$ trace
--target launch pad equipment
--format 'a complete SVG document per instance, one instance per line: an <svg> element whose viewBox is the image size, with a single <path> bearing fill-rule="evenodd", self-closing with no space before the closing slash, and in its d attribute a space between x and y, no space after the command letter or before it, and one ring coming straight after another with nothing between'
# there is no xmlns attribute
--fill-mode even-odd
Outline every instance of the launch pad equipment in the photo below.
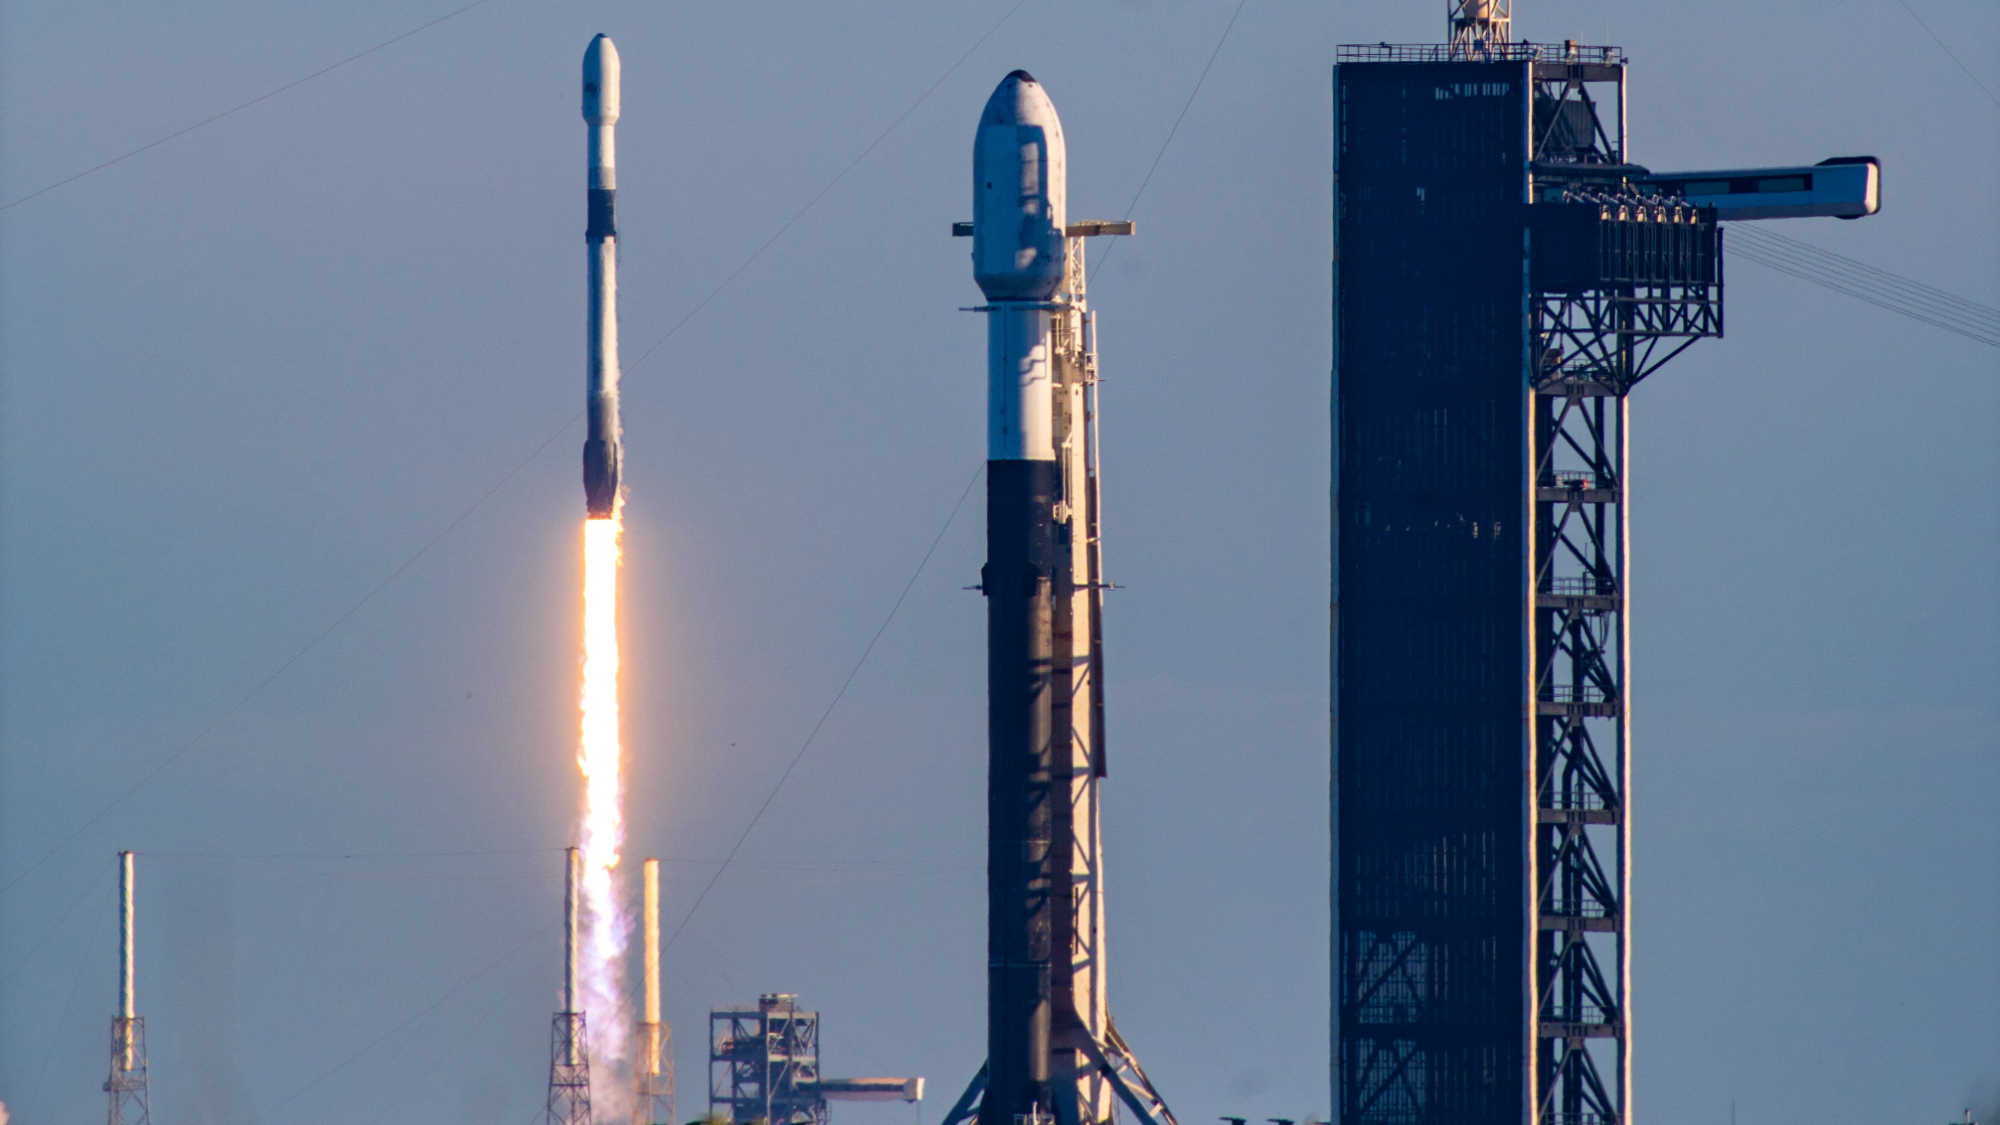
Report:
<svg viewBox="0 0 2000 1125"><path fill-rule="evenodd" d="M822 1078L819 1071L819 1013L798 1008L795 993L763 994L755 1006L712 1009L710 1022L709 1087L710 1117L743 1125L822 1125L829 1120L829 1101L920 1101L924 1086L923 1078Z"/></svg>
<svg viewBox="0 0 2000 1125"><path fill-rule="evenodd" d="M1084 239L1133 232L1130 222L1066 222L1066 154L1061 124L1043 88L1023 70L1002 80L982 112L974 149L974 219L952 230L971 237L975 278L988 302L988 365L987 559L979 588L987 599L989 719L988 1060L940 1125L958 1125L976 1115L980 1125L1097 1125L1110 1119L1119 1098L1148 1125L1176 1124L1113 1024L1106 1005L1099 784L1106 772L1101 646L1103 575L1100 550L1097 474L1095 320L1085 301Z"/></svg>
<svg viewBox="0 0 2000 1125"><path fill-rule="evenodd" d="M1659 175L1629 161L1624 57L1618 48L1513 42L1507 0L1452 0L1447 44L1341 46L1335 71L1334 454L1333 555L1334 1095L1338 1125L1629 1125L1631 1110L1629 572L1629 391L1696 340L1723 334L1722 219L1871 214L1879 204L1879 167L1866 157L1813 166Z"/></svg>
<svg viewBox="0 0 2000 1125"><path fill-rule="evenodd" d="M120 936L120 969L117 1013L112 1022L109 1076L103 1087L109 1096L109 1125L149 1125L150 1099L144 1021L135 1011L135 852L119 852Z"/></svg>

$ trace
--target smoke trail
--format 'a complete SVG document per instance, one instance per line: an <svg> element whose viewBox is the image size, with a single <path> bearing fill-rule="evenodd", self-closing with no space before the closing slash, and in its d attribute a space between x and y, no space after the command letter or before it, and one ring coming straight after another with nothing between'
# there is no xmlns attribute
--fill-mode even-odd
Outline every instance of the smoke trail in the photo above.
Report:
<svg viewBox="0 0 2000 1125"><path fill-rule="evenodd" d="M616 515L608 519L591 519L584 522L584 641L578 764L584 779L579 845L583 854L584 877L581 981L590 1034L594 1093L602 1092L604 1102L617 1103L626 1084L617 1077L626 1073L628 1020L623 997L624 959L629 928L614 878L623 841L621 762L622 746L619 704L618 582L622 520ZM608 1117L617 1121L615 1105L601 1105Z"/></svg>

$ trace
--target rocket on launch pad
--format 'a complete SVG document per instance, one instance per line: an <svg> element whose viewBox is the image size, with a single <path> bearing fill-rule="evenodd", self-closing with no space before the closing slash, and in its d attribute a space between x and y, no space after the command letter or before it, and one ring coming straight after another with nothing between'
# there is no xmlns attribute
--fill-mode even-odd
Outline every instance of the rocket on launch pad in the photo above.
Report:
<svg viewBox="0 0 2000 1125"><path fill-rule="evenodd" d="M983 110L974 148L974 220L953 230L973 238L974 277L989 303L978 310L988 315L987 556L980 587L987 599L989 715L988 1062L941 1125L1059 1125L1098 1125L1111 1119L1115 1097L1147 1125L1174 1125L1174 1118L1112 1024L1105 999L1105 951L1098 782L1105 776L1102 709L1101 592L1096 479L1094 318L1085 305L1084 238L1132 232L1130 222L1067 223L1065 147L1061 123L1043 87L1023 70L1002 80Z"/></svg>

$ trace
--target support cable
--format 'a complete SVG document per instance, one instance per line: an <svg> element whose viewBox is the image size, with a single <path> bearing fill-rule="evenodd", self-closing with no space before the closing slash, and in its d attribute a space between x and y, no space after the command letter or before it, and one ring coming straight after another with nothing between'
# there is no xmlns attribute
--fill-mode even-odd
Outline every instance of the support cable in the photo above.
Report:
<svg viewBox="0 0 2000 1125"><path fill-rule="evenodd" d="M481 6L490 0L474 0L472 2L387 40L182 129L16 199L0 206L1 212L117 164L276 96Z"/></svg>
<svg viewBox="0 0 2000 1125"><path fill-rule="evenodd" d="M660 946L662 954L673 945L733 861L745 842L796 768L831 716L915 585L985 469L983 461L971 478L940 530L891 608L791 761L766 796L716 871L665 942Z"/></svg>
<svg viewBox="0 0 2000 1125"><path fill-rule="evenodd" d="M1237 5L1195 83L1135 194L1122 219L1129 221L1137 205L1204 83L1248 0L1239 0ZM1102 268L1105 261L1118 244L1120 238L1114 237L1111 243L1100 256L1086 281L1093 279Z"/></svg>
<svg viewBox="0 0 2000 1125"><path fill-rule="evenodd" d="M1996 106L2000 106L2000 99L1951 49L1942 38L1938 36L1906 0L1897 0L1901 5L1955 64L1967 75Z"/></svg>
<svg viewBox="0 0 2000 1125"><path fill-rule="evenodd" d="M298 650L267 677L252 688L214 720L170 753L153 768L104 806L74 831L24 869L0 886L0 895L3 895L76 840L85 832L217 729L281 676L405 573L433 548L506 486L519 473L543 454L560 438L584 418L585 411L578 411L559 427L538 447L520 461L497 482L366 594L341 613L320 633ZM997 21L954 63L885 130L864 149L861 157L857 157L818 193L809 200L772 236L696 305L694 309L680 319L656 342L625 368L624 376L629 378L641 363L689 322L739 276L781 236L818 204L832 188L848 175L866 155L874 150L954 73L1009 19L1025 5L1026 0L1018 1ZM489 0L476 0L473 4L449 14L424 26L428 27L484 3ZM406 38L424 29L420 27L398 38ZM378 50L397 40L391 40L370 50ZM289 87L285 87L262 97L267 98ZM61 186L60 183L41 190L46 191ZM303 82L317 75L312 75L298 81ZM189 128L199 128L203 122ZM126 155L136 155L140 149ZM342 65L350 59L334 65ZM93 169L79 175L87 175Z"/></svg>
<svg viewBox="0 0 2000 1125"><path fill-rule="evenodd" d="M2000 347L2000 310L1990 307L1769 230L1743 225L1732 225L1731 250L1744 258L1896 313L1992 346Z"/></svg>

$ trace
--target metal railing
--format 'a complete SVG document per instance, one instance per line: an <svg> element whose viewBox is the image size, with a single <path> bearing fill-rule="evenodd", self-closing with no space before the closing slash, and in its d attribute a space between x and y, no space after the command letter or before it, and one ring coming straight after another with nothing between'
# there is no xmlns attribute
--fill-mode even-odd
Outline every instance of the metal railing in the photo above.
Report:
<svg viewBox="0 0 2000 1125"><path fill-rule="evenodd" d="M1593 576L1564 576L1551 579L1550 593L1559 596L1611 596L1617 593L1615 582L1607 578L1603 579Z"/></svg>
<svg viewBox="0 0 2000 1125"><path fill-rule="evenodd" d="M1337 46L1337 62L1516 62L1527 61L1621 65L1627 60L1619 47L1522 42L1492 43L1469 49L1447 44L1351 44Z"/></svg>

